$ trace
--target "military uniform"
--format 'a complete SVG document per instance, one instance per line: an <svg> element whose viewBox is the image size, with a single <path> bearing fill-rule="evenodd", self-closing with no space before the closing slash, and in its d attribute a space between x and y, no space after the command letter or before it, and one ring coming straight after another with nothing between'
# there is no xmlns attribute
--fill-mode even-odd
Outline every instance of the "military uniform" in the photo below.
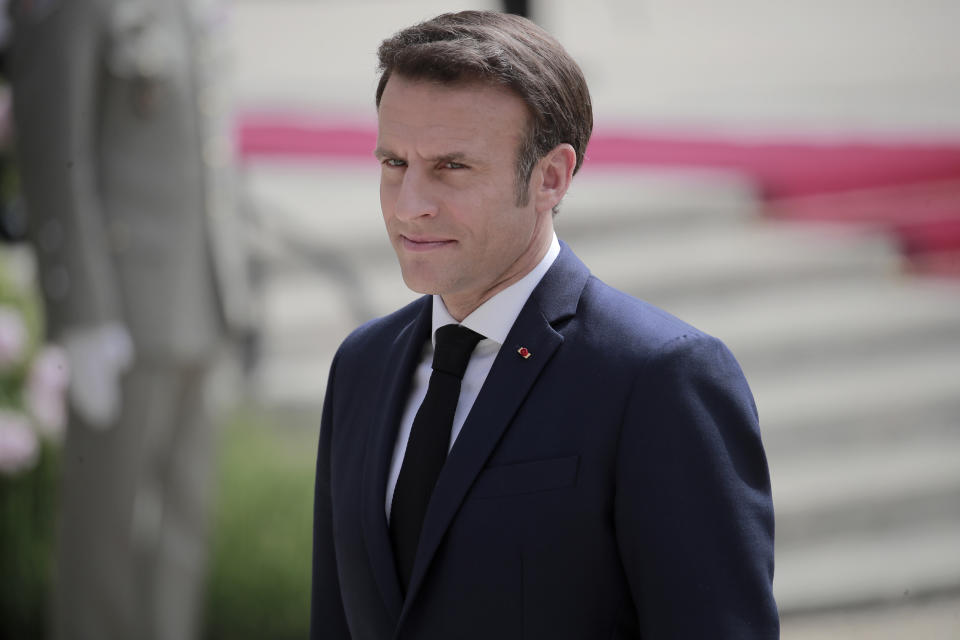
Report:
<svg viewBox="0 0 960 640"><path fill-rule="evenodd" d="M119 416L106 428L92 428L80 414L73 417L65 446L55 638L173 638L187 640L197 635L205 560L211 439L202 389L227 329L243 327L249 318L240 238L233 217L230 132L221 80L223 10L216 3L193 0L14 0L15 37L11 65L22 184L28 208L30 237L35 247L51 337L108 326L122 326L133 340L134 364L121 380Z"/></svg>

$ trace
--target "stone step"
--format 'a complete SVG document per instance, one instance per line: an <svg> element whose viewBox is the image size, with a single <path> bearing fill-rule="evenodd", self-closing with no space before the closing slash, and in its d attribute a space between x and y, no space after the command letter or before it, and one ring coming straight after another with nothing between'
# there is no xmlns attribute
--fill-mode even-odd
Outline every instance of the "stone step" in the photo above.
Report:
<svg viewBox="0 0 960 640"><path fill-rule="evenodd" d="M251 387L255 390L256 400L265 406L277 408L291 408L315 411L318 417L318 424L328 377L330 364L335 353L335 348L327 350L306 350L299 354L291 353L281 358L272 357L267 353L253 374Z"/></svg>
<svg viewBox="0 0 960 640"><path fill-rule="evenodd" d="M864 276L864 277L798 285L777 290L760 292L747 291L727 298L723 304L693 299L673 305L671 311L700 328L724 340L747 368L757 372L805 363L817 368L832 360L861 357L880 351L890 353L946 343L960 343L960 284L921 283L906 280Z"/></svg>
<svg viewBox="0 0 960 640"><path fill-rule="evenodd" d="M626 231L648 234L668 234L691 228L738 226L759 216L759 201L753 183L742 175L730 171L684 168L630 168L619 170L608 168L598 172L585 167L584 171L576 177L555 218L555 223L560 236L583 237L620 234Z"/></svg>
<svg viewBox="0 0 960 640"><path fill-rule="evenodd" d="M960 555L957 551L957 544L960 539L960 518L951 522L918 522L885 530L855 531L813 544L777 550L774 589L781 612L787 615L820 610L836 610L868 604L896 602L906 598L955 591L960 585Z"/></svg>
<svg viewBox="0 0 960 640"><path fill-rule="evenodd" d="M947 593L915 597L902 597L893 602L867 603L860 607L799 612L781 615L781 640L902 640L906 639L947 640L960 638L960 593Z"/></svg>
<svg viewBox="0 0 960 640"><path fill-rule="evenodd" d="M939 349L925 349L893 354L877 353L870 357L832 362L827 366L791 366L788 362L778 374L752 375L748 367L744 370L756 397L762 423L767 431L816 429L819 436L827 436L831 432L842 432L846 424L856 425L872 419L877 422L877 435L888 429L900 430L909 428L914 410L935 409L952 410L960 396L960 344L942 344Z"/></svg>
<svg viewBox="0 0 960 640"><path fill-rule="evenodd" d="M411 301L419 295L406 288L395 263L388 268L353 268L348 272L337 270L318 272L302 270L289 270L282 274L272 274L264 296L267 334L283 340L301 341L307 339L329 338L331 332L342 338L352 329L365 321L391 312Z"/></svg>
<svg viewBox="0 0 960 640"><path fill-rule="evenodd" d="M370 164L348 164L339 167L332 162L260 162L247 165L244 172L244 189L258 220L269 228L278 228L318 247L349 247L356 251L386 241L379 201L379 168L371 151Z"/></svg>
<svg viewBox="0 0 960 640"><path fill-rule="evenodd" d="M272 276L264 292L263 306L267 341L300 344L312 348L329 344L333 338L343 338L348 331L360 323L362 313L369 313L366 309L369 302L363 287L360 288L359 302L354 300L357 290L352 279L345 279L331 272L317 273L301 271L287 274L282 277Z"/></svg>
<svg viewBox="0 0 960 640"><path fill-rule="evenodd" d="M922 521L960 521L960 424L951 433L910 435L894 440L871 439L854 444L798 452L767 447L777 519L777 544L780 549L802 547L852 531L879 531Z"/></svg>
<svg viewBox="0 0 960 640"><path fill-rule="evenodd" d="M710 301L722 305L728 296L747 291L754 293L784 290L791 287L868 276L892 277L901 272L902 262L888 239L878 236L817 229L785 228L778 224L757 221L749 225L716 229L691 229L681 234L671 234L668 238L629 232L601 237L568 239L571 246L598 277L617 288L670 310L681 303L693 301Z"/></svg>

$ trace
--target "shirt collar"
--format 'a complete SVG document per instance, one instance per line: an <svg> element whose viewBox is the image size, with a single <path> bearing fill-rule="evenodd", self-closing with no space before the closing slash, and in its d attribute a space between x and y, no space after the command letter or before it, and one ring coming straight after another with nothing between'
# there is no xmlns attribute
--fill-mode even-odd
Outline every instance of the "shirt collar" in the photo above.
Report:
<svg viewBox="0 0 960 640"><path fill-rule="evenodd" d="M538 264L522 278L496 294L482 304L464 319L460 324L502 345L527 300L542 278L560 253L560 246L555 232L548 251ZM434 294L432 310L432 337L440 326L458 323L447 310L440 296Z"/></svg>

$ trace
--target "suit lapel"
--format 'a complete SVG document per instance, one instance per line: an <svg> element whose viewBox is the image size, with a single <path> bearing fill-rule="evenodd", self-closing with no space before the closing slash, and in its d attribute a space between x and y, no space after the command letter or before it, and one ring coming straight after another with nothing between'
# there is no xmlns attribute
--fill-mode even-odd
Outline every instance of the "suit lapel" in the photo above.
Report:
<svg viewBox="0 0 960 640"><path fill-rule="evenodd" d="M427 511L400 623L402 623L441 541L465 496L540 374L563 341L562 335L554 328L560 321L573 315L590 272L563 243L561 253L537 287L521 311L498 355L441 472ZM516 352L523 346L533 355L525 359Z"/></svg>
<svg viewBox="0 0 960 640"><path fill-rule="evenodd" d="M375 421L368 436L362 482L363 509L362 524L366 545L377 584L389 612L394 619L399 618L403 599L396 568L385 512L385 501L387 478L399 423L415 368L419 361L423 346L429 336L431 321L431 298L426 297L416 318L401 330L384 359L388 363L376 397L381 399Z"/></svg>

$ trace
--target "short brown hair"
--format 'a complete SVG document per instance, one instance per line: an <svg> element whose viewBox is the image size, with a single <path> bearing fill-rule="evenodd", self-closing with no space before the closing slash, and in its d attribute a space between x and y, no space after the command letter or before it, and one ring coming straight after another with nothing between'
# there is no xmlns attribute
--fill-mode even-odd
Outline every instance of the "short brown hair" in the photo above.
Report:
<svg viewBox="0 0 960 640"><path fill-rule="evenodd" d="M405 29L383 41L378 50L379 68L382 72L376 92L376 104L378 108L387 82L394 73L410 79L450 83L480 81L508 87L526 103L530 116L530 123L519 149L517 161L517 200L522 207L528 199L527 186L535 163L560 143L570 143L576 152L575 174L581 166L593 126L592 104L585 79L579 67L558 41L530 20L515 15L488 11L465 11L445 14Z"/></svg>

